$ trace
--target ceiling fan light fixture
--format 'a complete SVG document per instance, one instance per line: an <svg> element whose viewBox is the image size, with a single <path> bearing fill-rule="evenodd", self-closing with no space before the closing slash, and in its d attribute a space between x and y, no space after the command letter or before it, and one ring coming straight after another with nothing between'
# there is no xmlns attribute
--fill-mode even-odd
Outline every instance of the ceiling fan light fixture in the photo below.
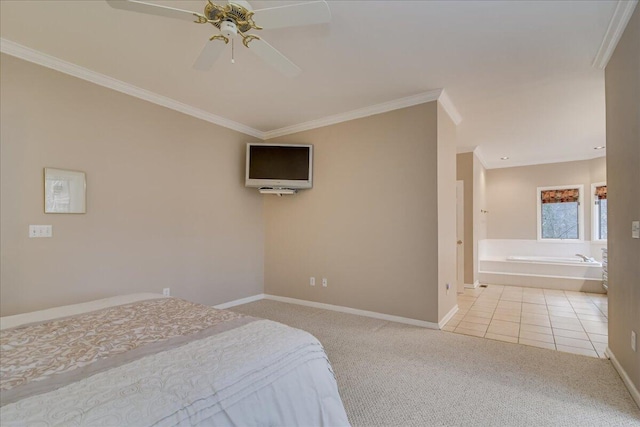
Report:
<svg viewBox="0 0 640 427"><path fill-rule="evenodd" d="M234 60L234 40L240 34L244 45L265 62L287 77L294 77L301 73L301 69L280 52L257 35L249 31L264 29L254 21L254 13L266 28L282 28L327 23L331 21L331 14L326 0L314 0L301 3L278 6L254 10L247 0L227 0L225 5L217 4L209 0L204 7L204 14L191 11L151 3L139 0L105 0L112 8L189 21L200 25L209 24L220 31L211 36L194 64L193 68L202 71L208 71L217 60L227 44L231 44L233 64Z"/></svg>
<svg viewBox="0 0 640 427"><path fill-rule="evenodd" d="M238 31L236 23L230 20L226 20L220 23L220 31L222 35L226 37L231 39L235 37L237 35Z"/></svg>

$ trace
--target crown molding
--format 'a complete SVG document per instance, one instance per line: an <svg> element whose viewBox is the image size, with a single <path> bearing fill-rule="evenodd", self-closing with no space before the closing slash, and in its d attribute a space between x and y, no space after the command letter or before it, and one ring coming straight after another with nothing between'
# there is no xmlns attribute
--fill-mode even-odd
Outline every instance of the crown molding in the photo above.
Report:
<svg viewBox="0 0 640 427"><path fill-rule="evenodd" d="M235 131L261 139L265 139L263 132L242 124L213 114L186 104L96 72L43 53L0 37L0 52L73 76L116 91L165 107L197 118Z"/></svg>
<svg viewBox="0 0 640 427"><path fill-rule="evenodd" d="M476 146L473 151L473 152L485 169L489 169L488 164L484 155L480 147Z"/></svg>
<svg viewBox="0 0 640 427"><path fill-rule="evenodd" d="M476 145L477 146L469 146L457 147L456 154L460 154L473 153L480 162L485 169L489 169L485 158L480 147Z"/></svg>
<svg viewBox="0 0 640 427"><path fill-rule="evenodd" d="M599 49L593 61L592 66L599 69L604 69L607 65L629 21L639 0L618 0L617 4L606 31Z"/></svg>
<svg viewBox="0 0 640 427"><path fill-rule="evenodd" d="M512 160L507 161L497 160L487 161L487 160L480 146L469 146L457 147L456 154L473 153L481 163L485 169L496 169L517 167L543 165L557 163L561 163L577 161L593 160L601 157L605 157L607 153L601 152L594 154L588 154L582 156L568 155L553 159L533 160L534 161Z"/></svg>
<svg viewBox="0 0 640 427"><path fill-rule="evenodd" d="M457 147L456 148L456 153L459 154L469 153L474 151L478 146L465 146L459 147L461 146Z"/></svg>
<svg viewBox="0 0 640 427"><path fill-rule="evenodd" d="M58 71L128 95L162 106L223 127L264 140L353 120L438 100L456 125L460 123L462 119L456 108L446 93L443 89L437 89L371 106L269 131L264 132L234 121L141 88L24 46L7 39L0 38L0 52Z"/></svg>
<svg viewBox="0 0 640 427"><path fill-rule="evenodd" d="M462 117L444 89L442 89L441 93L438 99L441 105L450 117L455 124L455 125L459 125L462 120Z"/></svg>
<svg viewBox="0 0 640 427"><path fill-rule="evenodd" d="M437 89L431 91L425 92L415 95L386 102L355 110L305 122L265 132L264 135L266 140L295 133L323 127L365 117L383 113L424 103L438 100L444 90Z"/></svg>
<svg viewBox="0 0 640 427"><path fill-rule="evenodd" d="M498 169L516 167L543 165L559 163L594 160L599 158L606 157L606 153L599 153L594 155L590 154L581 155L577 156L572 154L553 158L553 159L524 160L506 161L494 160L488 163L489 168L485 165L485 169Z"/></svg>

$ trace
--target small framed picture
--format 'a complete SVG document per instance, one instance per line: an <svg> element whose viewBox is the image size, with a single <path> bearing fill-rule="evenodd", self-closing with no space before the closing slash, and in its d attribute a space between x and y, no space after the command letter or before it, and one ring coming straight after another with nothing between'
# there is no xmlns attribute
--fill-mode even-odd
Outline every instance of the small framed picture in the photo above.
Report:
<svg viewBox="0 0 640 427"><path fill-rule="evenodd" d="M51 168L44 168L44 197L45 213L66 213L77 214L86 213L86 178L84 172L66 170Z"/></svg>

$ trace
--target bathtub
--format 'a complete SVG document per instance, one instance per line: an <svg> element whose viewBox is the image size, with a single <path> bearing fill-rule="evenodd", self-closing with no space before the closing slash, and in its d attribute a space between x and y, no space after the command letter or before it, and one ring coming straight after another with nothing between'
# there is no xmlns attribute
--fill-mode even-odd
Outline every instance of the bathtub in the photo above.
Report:
<svg viewBox="0 0 640 427"><path fill-rule="evenodd" d="M493 257L479 260L479 280L483 283L532 287L563 290L600 293L604 292L602 285L602 264L597 261L583 261L580 257L560 256L556 257L546 256L522 256L511 255L500 257Z"/></svg>
<svg viewBox="0 0 640 427"><path fill-rule="evenodd" d="M585 261L581 258L576 256L572 257L559 257L537 256L509 256L505 258L508 261L526 262L535 263L542 263L565 264L576 264L585 265L583 264L598 266L596 267L600 267L603 265L599 262L594 260Z"/></svg>

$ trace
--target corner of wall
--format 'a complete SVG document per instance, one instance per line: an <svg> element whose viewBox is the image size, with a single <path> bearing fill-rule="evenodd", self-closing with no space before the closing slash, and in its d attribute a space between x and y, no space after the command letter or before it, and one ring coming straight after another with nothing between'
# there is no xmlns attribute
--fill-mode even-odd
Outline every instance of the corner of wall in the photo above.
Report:
<svg viewBox="0 0 640 427"><path fill-rule="evenodd" d="M640 220L640 169L637 164L640 157L640 128L637 121L640 116L640 24L640 7L636 7L605 69L607 162L608 210L608 248L609 312L609 347L615 354L616 360L636 390L640 388L640 351L633 351L629 343L631 330L640 335L640 317L637 312L640 305L640 288L637 281L640 276L640 240L632 238L630 231L631 222Z"/></svg>
<svg viewBox="0 0 640 427"><path fill-rule="evenodd" d="M455 123L439 102L438 106L437 135L437 166L438 174L437 178L438 232L438 322L450 314L457 302L456 263L456 217L450 213L456 211L456 165L457 161L456 150L456 135L457 131Z"/></svg>

